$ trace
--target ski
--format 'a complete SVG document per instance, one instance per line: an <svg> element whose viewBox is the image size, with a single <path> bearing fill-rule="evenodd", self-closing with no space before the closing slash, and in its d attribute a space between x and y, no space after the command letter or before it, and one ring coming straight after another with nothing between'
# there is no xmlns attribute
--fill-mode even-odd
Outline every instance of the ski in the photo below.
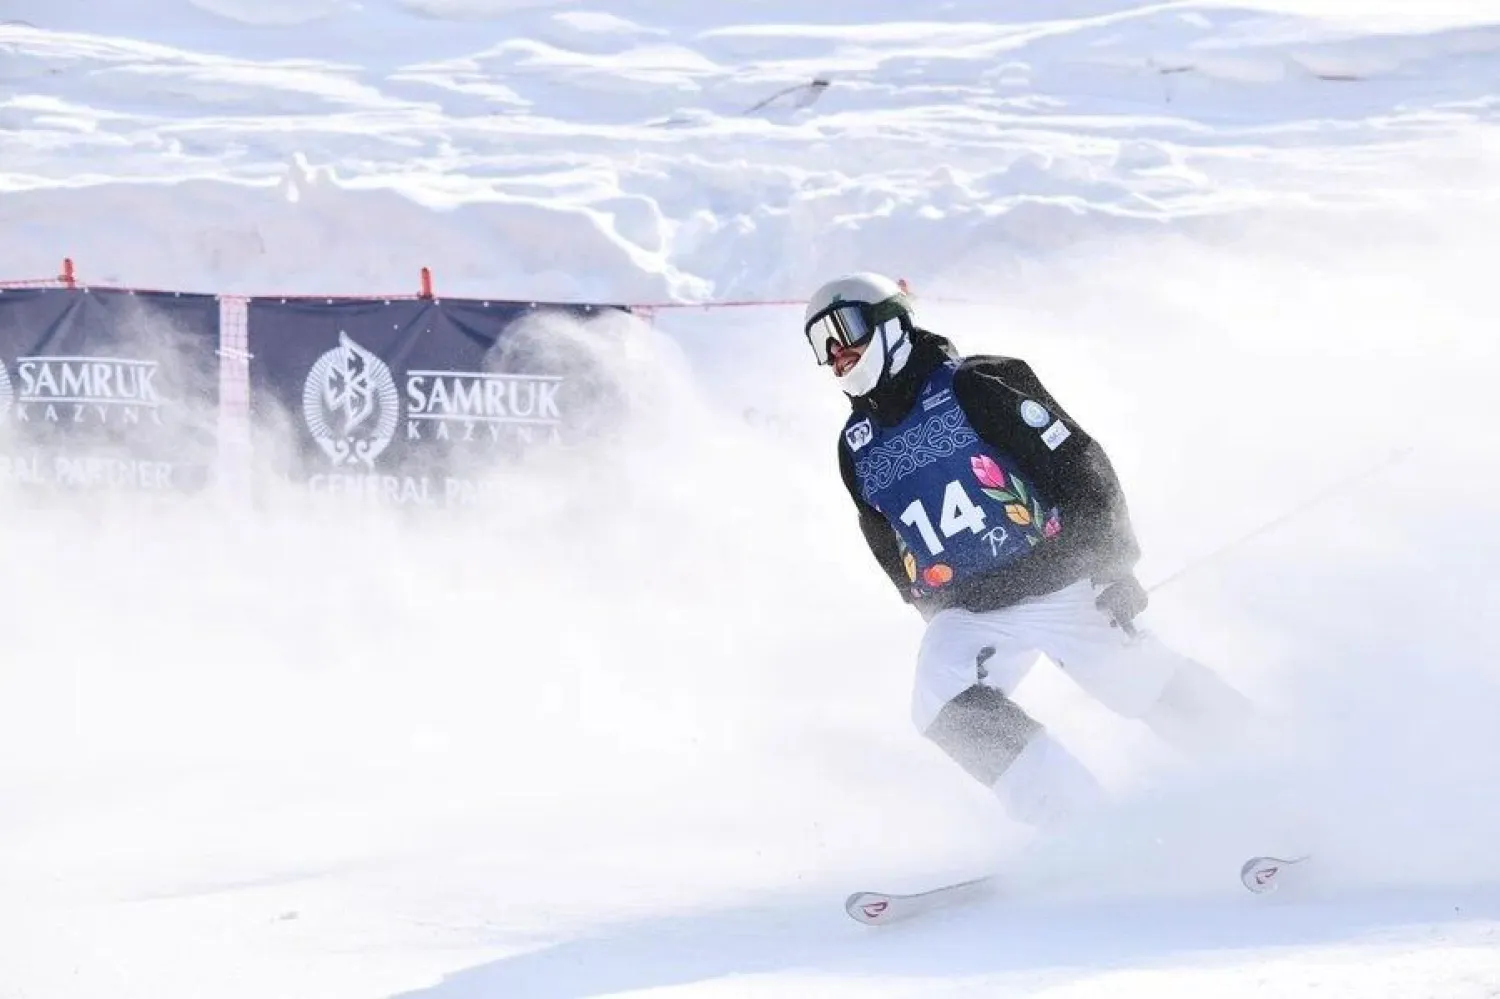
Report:
<svg viewBox="0 0 1500 999"><path fill-rule="evenodd" d="M938 909L973 900L988 894L996 887L997 877L990 875L945 885L919 892L904 894L869 891L854 892L845 899L845 910L852 919L867 925L884 925Z"/></svg>
<svg viewBox="0 0 1500 999"><path fill-rule="evenodd" d="M987 875L912 893L893 893L877 891L861 891L849 894L843 906L850 918L866 925L885 925L988 896L998 887L997 875ZM1239 873L1244 888L1256 894L1267 894L1276 890L1286 870L1309 859L1308 855L1286 858L1265 855L1248 858L1243 864Z"/></svg>
<svg viewBox="0 0 1500 999"><path fill-rule="evenodd" d="M1258 856L1248 859L1242 866L1240 873L1241 881L1245 888L1255 894L1265 894L1276 890L1282 875L1286 869L1307 860L1307 855L1290 858L1280 858L1269 856Z"/></svg>

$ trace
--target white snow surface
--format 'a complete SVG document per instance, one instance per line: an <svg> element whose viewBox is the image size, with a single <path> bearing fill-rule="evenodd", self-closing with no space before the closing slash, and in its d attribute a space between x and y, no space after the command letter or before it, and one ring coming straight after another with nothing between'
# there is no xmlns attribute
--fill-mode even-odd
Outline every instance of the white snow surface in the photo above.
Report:
<svg viewBox="0 0 1500 999"><path fill-rule="evenodd" d="M45 278L71 256L85 281L216 293L404 294L430 265L442 295L689 304L625 326L606 360L636 405L617 442L538 461L479 509L435 517L331 516L288 502L251 509L231 497L95 506L4 504L6 654L0 671L0 998L461 999L610 997L1485 997L1500 994L1500 640L1500 447L1495 438L1499 4L973 0L718 3L646 0L7 0L0 8L0 278ZM1278 719L1275 743L1237 760L1183 760L1085 699L1044 661L1017 696L1093 764L1120 798L1113 814L1067 836L1035 843L908 724L907 695L920 625L865 554L832 458L845 404L801 340L797 306L699 308L725 299L800 299L829 275L859 266L907 277L928 325L967 350L1022 355L1115 458L1137 523L1155 630L1223 671ZM842 915L847 891L916 888L993 869L1009 879L996 900L876 931ZM1238 861L1255 852L1312 852L1301 877L1263 898L1237 885Z"/></svg>

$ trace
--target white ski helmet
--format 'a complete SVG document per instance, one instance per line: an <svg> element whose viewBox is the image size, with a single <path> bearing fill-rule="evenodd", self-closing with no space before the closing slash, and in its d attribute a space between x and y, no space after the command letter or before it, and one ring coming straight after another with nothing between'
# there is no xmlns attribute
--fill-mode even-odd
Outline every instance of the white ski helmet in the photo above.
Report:
<svg viewBox="0 0 1500 999"><path fill-rule="evenodd" d="M853 397L866 395L886 378L902 370L911 353L914 316L910 297L901 284L881 274L862 272L842 276L824 284L809 298L804 315L804 332L819 365L832 364L830 344L851 347L869 343L856 365L837 379L842 390Z"/></svg>

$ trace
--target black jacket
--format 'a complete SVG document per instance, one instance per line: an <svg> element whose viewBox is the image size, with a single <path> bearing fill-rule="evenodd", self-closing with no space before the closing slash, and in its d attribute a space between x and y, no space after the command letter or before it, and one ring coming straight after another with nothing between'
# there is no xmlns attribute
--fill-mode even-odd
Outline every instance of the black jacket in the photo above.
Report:
<svg viewBox="0 0 1500 999"><path fill-rule="evenodd" d="M885 517L862 499L852 456L842 433L839 439L839 463L844 483L857 508L860 527L874 557L907 601L918 605L924 616L954 605L976 611L998 609L1029 597L1054 592L1080 580L1118 578L1129 574L1140 556L1120 484L1105 451L1061 407L1023 360L987 355L960 357L945 338L919 329L913 334L913 351L905 367L867 396L850 399L853 409L884 426L896 425L906 416L934 368L951 359L961 360L953 382L954 397L983 441L1019 463L1022 473L1060 509L1064 531L1041 544L1023 561L993 574L953 585L921 599L915 599L898 551L897 534ZM1070 433L1056 449L1048 448L1040 431L1021 419L1021 404L1028 399L1043 405Z"/></svg>

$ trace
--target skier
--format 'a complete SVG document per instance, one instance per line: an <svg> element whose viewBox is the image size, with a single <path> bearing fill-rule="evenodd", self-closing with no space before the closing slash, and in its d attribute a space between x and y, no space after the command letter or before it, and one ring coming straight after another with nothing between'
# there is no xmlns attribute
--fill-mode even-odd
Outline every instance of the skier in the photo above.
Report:
<svg viewBox="0 0 1500 999"><path fill-rule="evenodd" d="M807 303L803 329L819 365L827 365L852 406L838 443L839 467L870 551L903 596L927 621L917 657L911 716L919 731L995 794L1013 819L1048 829L1103 800L1102 785L1068 749L1011 698L1039 655L1045 654L1090 695L1121 716L1137 719L1179 747L1200 748L1249 707L1241 695L1204 666L1164 645L1136 623L1149 598L1132 571L1140 555L1119 481L1103 449L1059 404L1024 361L1002 356L960 356L947 339L917 326L912 301L903 286L880 274L857 273L826 282Z"/></svg>

